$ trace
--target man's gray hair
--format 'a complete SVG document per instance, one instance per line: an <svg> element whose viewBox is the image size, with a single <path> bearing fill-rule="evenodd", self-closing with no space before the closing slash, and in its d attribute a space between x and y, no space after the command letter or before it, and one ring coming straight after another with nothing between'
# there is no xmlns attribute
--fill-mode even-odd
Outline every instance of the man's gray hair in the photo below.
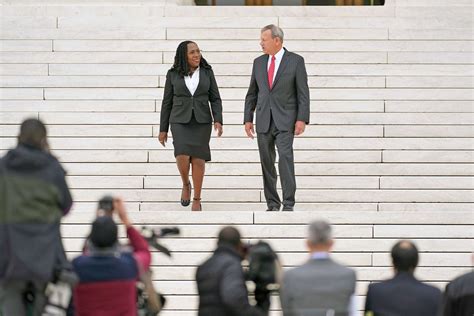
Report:
<svg viewBox="0 0 474 316"><path fill-rule="evenodd" d="M262 28L261 33L266 32L264 31L270 30L272 38L278 37L278 39L279 37L282 43L284 38L284 33L282 29L279 27L273 24L271 24Z"/></svg>
<svg viewBox="0 0 474 316"><path fill-rule="evenodd" d="M309 240L313 245L324 244L332 240L332 232L331 225L327 222L323 220L313 221L309 226Z"/></svg>

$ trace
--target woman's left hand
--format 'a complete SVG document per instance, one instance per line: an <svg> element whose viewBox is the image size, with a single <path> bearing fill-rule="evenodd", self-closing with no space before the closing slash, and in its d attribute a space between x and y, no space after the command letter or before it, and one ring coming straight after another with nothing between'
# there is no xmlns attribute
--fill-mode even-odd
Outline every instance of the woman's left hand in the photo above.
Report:
<svg viewBox="0 0 474 316"><path fill-rule="evenodd" d="M221 136L223 133L223 128L221 123L217 122L215 122L214 125L214 129L217 133L217 137L221 137Z"/></svg>

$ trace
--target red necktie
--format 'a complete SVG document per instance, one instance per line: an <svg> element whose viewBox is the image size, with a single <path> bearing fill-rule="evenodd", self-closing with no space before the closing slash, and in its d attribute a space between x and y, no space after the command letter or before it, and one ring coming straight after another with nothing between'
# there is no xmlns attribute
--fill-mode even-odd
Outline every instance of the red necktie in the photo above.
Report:
<svg viewBox="0 0 474 316"><path fill-rule="evenodd" d="M269 88L271 89L273 84L273 80L275 68L275 58L274 54L271 59L271 63L269 68L268 71L268 78Z"/></svg>

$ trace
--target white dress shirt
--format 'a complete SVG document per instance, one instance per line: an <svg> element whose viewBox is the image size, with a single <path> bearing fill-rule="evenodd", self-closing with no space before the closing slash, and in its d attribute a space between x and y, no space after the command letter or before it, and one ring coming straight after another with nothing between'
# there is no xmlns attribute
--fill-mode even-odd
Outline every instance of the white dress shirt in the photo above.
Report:
<svg viewBox="0 0 474 316"><path fill-rule="evenodd" d="M272 82L274 82L279 67L283 56L285 51L282 47L280 50L280 51L275 54L275 68ZM269 70L271 63L272 55L269 55L267 66L267 71Z"/></svg>
<svg viewBox="0 0 474 316"><path fill-rule="evenodd" d="M192 95L194 95L199 83L199 74L200 68L198 67L191 76L188 75L184 77L186 86Z"/></svg>

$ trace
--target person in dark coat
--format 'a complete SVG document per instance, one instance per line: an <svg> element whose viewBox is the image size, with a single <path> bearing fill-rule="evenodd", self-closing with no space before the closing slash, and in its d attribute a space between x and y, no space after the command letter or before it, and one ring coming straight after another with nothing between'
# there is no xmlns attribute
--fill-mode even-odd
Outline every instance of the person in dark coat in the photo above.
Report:
<svg viewBox="0 0 474 316"><path fill-rule="evenodd" d="M211 154L209 145L213 122L218 138L223 134L222 102L215 77L212 68L202 56L198 45L190 40L180 43L177 49L173 66L167 73L160 116L160 132L158 138L163 147L167 141L169 127L173 137L174 154L183 185L181 195L181 206L189 206L191 197L191 184L189 178L190 169L192 169L192 176L194 188L194 195L192 205L192 211L201 211L201 193L206 161L211 161Z"/></svg>
<svg viewBox="0 0 474 316"><path fill-rule="evenodd" d="M218 239L218 246L213 255L201 265L197 268L196 278L199 296L199 316L263 316L268 314L269 301L257 301L257 306L251 306L248 299L248 294L245 282L244 273L241 264L243 257L243 244L242 244L239 231L233 227L225 227L220 231Z"/></svg>
<svg viewBox="0 0 474 316"><path fill-rule="evenodd" d="M411 241L403 240L395 244L391 252L392 259L396 275L392 279L377 283L370 283L367 294L365 308L365 316L406 316L437 315L441 301L441 291L434 287L423 283L416 279L413 274L418 263L418 251L415 245Z"/></svg>
<svg viewBox="0 0 474 316"><path fill-rule="evenodd" d="M474 315L474 272L470 272L456 278L447 285L444 295L443 301L442 316L470 316Z"/></svg>
<svg viewBox="0 0 474 316"><path fill-rule="evenodd" d="M25 315L25 305L23 301L23 295L27 290L35 293L34 315L40 315L46 300L44 290L47 283L52 280L54 271L66 267L70 267L65 255L61 240L60 227L61 217L68 213L72 205L72 199L65 178L65 172L56 158L49 153L46 129L43 123L36 119L27 119L22 123L17 147L9 151L0 161L0 314L9 315Z"/></svg>

